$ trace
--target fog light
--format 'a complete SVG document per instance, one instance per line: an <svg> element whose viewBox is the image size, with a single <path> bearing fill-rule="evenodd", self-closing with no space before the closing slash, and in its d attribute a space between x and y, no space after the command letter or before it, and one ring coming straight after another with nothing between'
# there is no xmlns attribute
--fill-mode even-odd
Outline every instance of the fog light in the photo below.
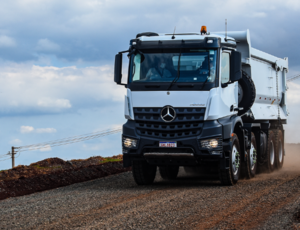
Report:
<svg viewBox="0 0 300 230"><path fill-rule="evenodd" d="M203 148L207 148L210 149L218 147L218 140L216 139L207 139L209 140L205 140L201 141L201 145Z"/></svg>
<svg viewBox="0 0 300 230"><path fill-rule="evenodd" d="M129 148L135 148L137 145L137 140L125 137L123 137L123 143L124 147Z"/></svg>
<svg viewBox="0 0 300 230"><path fill-rule="evenodd" d="M212 148L216 148L218 145L218 140L214 139L211 139L209 143Z"/></svg>

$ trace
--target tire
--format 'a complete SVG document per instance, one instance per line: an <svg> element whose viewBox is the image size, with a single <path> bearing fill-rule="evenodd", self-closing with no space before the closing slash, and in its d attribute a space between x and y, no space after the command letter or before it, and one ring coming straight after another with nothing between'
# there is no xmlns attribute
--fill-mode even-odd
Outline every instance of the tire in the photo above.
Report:
<svg viewBox="0 0 300 230"><path fill-rule="evenodd" d="M155 178L156 174L157 166L150 165L144 160L134 160L132 163L132 171L134 179L137 185L148 185L152 184Z"/></svg>
<svg viewBox="0 0 300 230"><path fill-rule="evenodd" d="M266 168L268 173L270 173L274 171L276 162L275 160L276 150L276 145L275 147L276 142L274 133L271 129L269 132L267 148L267 157Z"/></svg>
<svg viewBox="0 0 300 230"><path fill-rule="evenodd" d="M236 134L234 133L233 132L232 141L232 149L229 155L229 168L224 170L220 170L219 176L220 178L221 183L224 185L232 185L236 184L239 178L240 174L240 164L241 160L240 153L240 147L239 140Z"/></svg>
<svg viewBox="0 0 300 230"><path fill-rule="evenodd" d="M159 169L160 174L163 179L168 180L172 180L176 179L179 171L179 166L160 166Z"/></svg>
<svg viewBox="0 0 300 230"><path fill-rule="evenodd" d="M252 106L255 100L256 94L256 89L253 81L249 75L247 75L247 73L243 71L242 76L242 77L238 82L238 106L244 108L241 110L239 110L238 115L241 115L247 112Z"/></svg>
<svg viewBox="0 0 300 230"><path fill-rule="evenodd" d="M284 140L283 135L281 130L279 130L274 132L278 132L277 136L276 147L276 159L275 157L276 163L276 167L277 169L281 169L283 165L284 161Z"/></svg>
<svg viewBox="0 0 300 230"><path fill-rule="evenodd" d="M256 173L258 164L257 157L257 148L256 141L254 133L251 133L251 147L248 151L247 149L247 162L245 162L244 169L244 174L247 179L250 179L254 177Z"/></svg>

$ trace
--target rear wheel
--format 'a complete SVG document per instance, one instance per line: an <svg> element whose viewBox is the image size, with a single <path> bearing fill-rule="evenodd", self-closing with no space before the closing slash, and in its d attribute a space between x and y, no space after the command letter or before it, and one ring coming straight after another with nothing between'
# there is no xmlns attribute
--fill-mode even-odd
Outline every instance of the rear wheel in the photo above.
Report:
<svg viewBox="0 0 300 230"><path fill-rule="evenodd" d="M276 150L276 168L281 169L283 165L284 161L284 142L283 135L281 130L278 130L278 134L276 135L278 135L276 145L277 143Z"/></svg>
<svg viewBox="0 0 300 230"><path fill-rule="evenodd" d="M275 150L275 144L276 142L274 132L270 130L269 132L267 150L267 172L273 172L275 168L275 155L276 151Z"/></svg>
<svg viewBox="0 0 300 230"><path fill-rule="evenodd" d="M155 178L156 174L157 166L153 165L149 165L145 160L134 160L132 164L132 171L135 182L139 185L147 185L152 184Z"/></svg>
<svg viewBox="0 0 300 230"><path fill-rule="evenodd" d="M247 151L247 155L246 172L246 177L249 179L254 177L256 173L257 167L257 148L255 136L252 132L251 134L251 146L249 150Z"/></svg>
<svg viewBox="0 0 300 230"><path fill-rule="evenodd" d="M240 153L240 147L239 140L236 134L233 134L232 139L232 149L229 155L229 168L224 170L220 170L220 180L223 185L232 185L236 184L239 178L240 172L240 164L241 160Z"/></svg>
<svg viewBox="0 0 300 230"><path fill-rule="evenodd" d="M163 179L167 180L171 180L176 179L177 176L179 171L179 166L160 166L159 169L160 174Z"/></svg>

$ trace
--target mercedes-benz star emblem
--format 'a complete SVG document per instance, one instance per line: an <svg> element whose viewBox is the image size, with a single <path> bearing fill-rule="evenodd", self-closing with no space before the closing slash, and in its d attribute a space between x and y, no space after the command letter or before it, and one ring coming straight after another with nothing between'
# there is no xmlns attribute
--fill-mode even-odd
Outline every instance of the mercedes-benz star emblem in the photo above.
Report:
<svg viewBox="0 0 300 230"><path fill-rule="evenodd" d="M165 106L161 111L161 117L163 121L167 122L171 122L175 119L176 115L175 109L173 107L169 106Z"/></svg>

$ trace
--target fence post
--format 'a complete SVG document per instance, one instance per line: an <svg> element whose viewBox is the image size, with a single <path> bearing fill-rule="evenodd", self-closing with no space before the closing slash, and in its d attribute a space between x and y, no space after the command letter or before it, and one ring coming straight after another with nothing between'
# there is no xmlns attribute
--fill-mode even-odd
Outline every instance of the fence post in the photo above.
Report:
<svg viewBox="0 0 300 230"><path fill-rule="evenodd" d="M12 168L16 167L15 166L15 149L12 145Z"/></svg>

